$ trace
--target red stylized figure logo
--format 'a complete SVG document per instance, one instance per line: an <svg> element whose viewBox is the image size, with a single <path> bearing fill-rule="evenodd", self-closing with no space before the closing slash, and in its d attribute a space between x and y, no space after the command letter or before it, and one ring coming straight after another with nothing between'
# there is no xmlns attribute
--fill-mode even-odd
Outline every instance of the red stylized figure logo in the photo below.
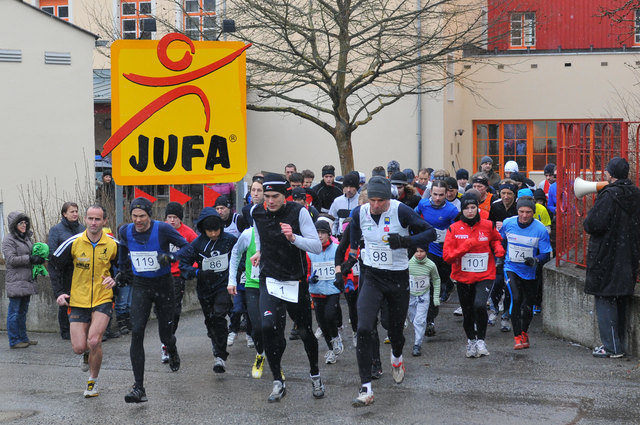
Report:
<svg viewBox="0 0 640 425"><path fill-rule="evenodd" d="M102 157L106 156L137 128L155 113L173 101L181 97L192 94L198 96L203 106L205 114L205 132L209 132L210 120L210 105L206 94L198 87L194 85L184 85L173 89L160 96L131 117L108 139L103 148ZM190 82L207 75L231 63L252 45L248 44L215 62L198 69L188 72L168 77L159 77L147 76L129 73L122 75L128 80L139 85L151 87L168 87ZM168 69L179 72L188 68L192 62L192 56L195 52L195 47L191 39L180 33L169 33L158 42L157 55L160 63ZM168 45L174 41L180 41L185 43L190 47L179 61L172 61L167 55Z"/></svg>

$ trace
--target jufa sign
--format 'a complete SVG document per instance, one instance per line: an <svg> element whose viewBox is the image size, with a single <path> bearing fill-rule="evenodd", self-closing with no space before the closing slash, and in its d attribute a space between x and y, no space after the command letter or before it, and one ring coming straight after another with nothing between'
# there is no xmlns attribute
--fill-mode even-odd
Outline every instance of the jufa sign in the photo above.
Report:
<svg viewBox="0 0 640 425"><path fill-rule="evenodd" d="M112 124L115 130L104 146L102 157L112 152L113 178L119 185L138 185L191 184L239 181L247 173L246 147L246 77L245 50L251 46L239 42L193 41L183 34L171 33L159 40L117 40L111 46Z"/></svg>

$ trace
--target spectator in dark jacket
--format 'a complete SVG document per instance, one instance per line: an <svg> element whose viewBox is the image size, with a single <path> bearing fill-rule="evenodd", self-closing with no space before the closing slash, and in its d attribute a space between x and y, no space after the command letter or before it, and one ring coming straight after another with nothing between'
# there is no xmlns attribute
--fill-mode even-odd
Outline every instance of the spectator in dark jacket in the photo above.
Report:
<svg viewBox="0 0 640 425"><path fill-rule="evenodd" d="M322 176L323 180L317 185L312 188L316 195L316 204L313 205L320 213L328 213L332 203L333 203L334 199L342 195L342 188L334 183L335 173L335 168L331 165L325 165L322 169Z"/></svg>
<svg viewBox="0 0 640 425"><path fill-rule="evenodd" d="M601 341L603 345L594 349L592 354L596 357L622 357L624 353L623 341L625 325L625 305L633 294L638 275L638 267L640 260L640 190L628 179L629 165L624 158L614 157L608 164L604 175L610 183L599 193L593 206L584 222L584 230L590 234L588 249L585 293L594 295Z"/></svg>
<svg viewBox="0 0 640 425"><path fill-rule="evenodd" d="M9 299L9 304L7 310L7 331L10 348L26 348L30 345L35 345L37 341L28 339L26 327L26 318L30 300L30 296L38 293L37 283L32 275L32 265L37 264L42 264L46 261L41 257L32 255L32 248L33 244L30 218L22 212L15 211L8 214L8 225L9 233L2 242L2 251L6 264L6 294Z"/></svg>
<svg viewBox="0 0 640 425"><path fill-rule="evenodd" d="M79 221L78 205L73 202L65 202L61 209L61 221L50 229L47 241L51 255L53 254L62 243L69 238L84 231L85 227ZM57 294L54 287L54 299L63 293L69 293L71 286L71 281L73 273L73 264L68 265L63 269L59 269L50 263L49 270L51 277L51 282L57 281L57 276L62 275L62 279L58 280L64 283L60 293ZM62 339L70 340L69 322L67 312L67 306L60 306L58 312L58 320Z"/></svg>

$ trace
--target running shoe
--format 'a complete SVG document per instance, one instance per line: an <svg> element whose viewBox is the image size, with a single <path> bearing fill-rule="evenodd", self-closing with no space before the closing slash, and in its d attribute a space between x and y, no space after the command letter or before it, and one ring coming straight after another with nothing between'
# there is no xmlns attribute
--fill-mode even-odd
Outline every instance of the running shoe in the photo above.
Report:
<svg viewBox="0 0 640 425"><path fill-rule="evenodd" d="M125 397L125 403L139 403L148 401L144 387L134 384L131 390Z"/></svg>
<svg viewBox="0 0 640 425"><path fill-rule="evenodd" d="M96 382L93 380L88 380L86 389L84 392L84 397L87 398L95 397L99 395Z"/></svg>
<svg viewBox="0 0 640 425"><path fill-rule="evenodd" d="M353 348L357 348L357 335L358 334L354 333L352 339L352 344Z"/></svg>
<svg viewBox="0 0 640 425"><path fill-rule="evenodd" d="M323 335L322 329L319 327L318 327L315 332L314 334L316 338L316 339L320 339Z"/></svg>
<svg viewBox="0 0 640 425"><path fill-rule="evenodd" d="M484 340L480 339L478 339L476 343L476 357L487 356L490 354L487 348Z"/></svg>
<svg viewBox="0 0 640 425"><path fill-rule="evenodd" d="M366 386L362 386L359 391L358 396L352 402L352 407L362 407L370 405L374 403L374 399L373 390L369 391Z"/></svg>
<svg viewBox="0 0 640 425"><path fill-rule="evenodd" d="M230 347L234 344L237 333L233 332L229 332L227 340L227 346Z"/></svg>
<svg viewBox="0 0 640 425"><path fill-rule="evenodd" d="M540 314L541 312L541 307L537 305L534 305L533 308L533 314L536 315Z"/></svg>
<svg viewBox="0 0 640 425"><path fill-rule="evenodd" d="M273 382L273 388L271 393L268 398L268 403L279 402L286 394L286 388L285 383L277 380Z"/></svg>
<svg viewBox="0 0 640 425"><path fill-rule="evenodd" d="M597 347L592 351L592 355L595 357L600 358L619 358L624 357L624 353L615 353L608 351L604 348L604 345L600 345L602 346Z"/></svg>
<svg viewBox="0 0 640 425"><path fill-rule="evenodd" d="M320 398L324 397L325 393L325 387L319 375L315 376L311 376L312 385L312 394L314 398Z"/></svg>
<svg viewBox="0 0 640 425"><path fill-rule="evenodd" d="M466 349L466 357L469 358L473 358L477 357L477 345L476 340L472 340L468 339Z"/></svg>
<svg viewBox="0 0 640 425"><path fill-rule="evenodd" d="M496 312L492 311L491 311L488 318L488 323L490 326L494 326L498 318L498 314Z"/></svg>
<svg viewBox="0 0 640 425"><path fill-rule="evenodd" d="M510 324L508 319L503 319L505 318L501 319L501 331L504 332L509 332L511 329Z"/></svg>
<svg viewBox="0 0 640 425"><path fill-rule="evenodd" d="M386 336L384 340L384 344L391 344L391 342L389 336Z"/></svg>
<svg viewBox="0 0 640 425"><path fill-rule="evenodd" d="M180 368L181 361L177 350L177 347L174 347L173 350L168 349L169 357L169 365L170 369L174 372L178 371Z"/></svg>
<svg viewBox="0 0 640 425"><path fill-rule="evenodd" d="M523 347L525 349L530 347L528 333L523 331L521 335Z"/></svg>
<svg viewBox="0 0 640 425"><path fill-rule="evenodd" d="M252 377L258 379L262 377L264 366L264 361L265 359L263 355L257 354L256 357L254 364L252 368Z"/></svg>
<svg viewBox="0 0 640 425"><path fill-rule="evenodd" d="M344 350L344 348L341 336L338 333L338 336L333 338L331 341L332 343L333 351L336 356L341 354Z"/></svg>
<svg viewBox="0 0 640 425"><path fill-rule="evenodd" d="M418 345L414 345L413 348L412 354L414 357L421 356L421 347Z"/></svg>
<svg viewBox="0 0 640 425"><path fill-rule="evenodd" d="M163 344L161 347L161 362L166 364L167 363L169 362L169 355L166 346Z"/></svg>
<svg viewBox="0 0 640 425"><path fill-rule="evenodd" d="M514 350L520 350L524 348L524 347L521 334L514 337Z"/></svg>
<svg viewBox="0 0 640 425"><path fill-rule="evenodd" d="M253 348L255 347L255 343L253 339L250 335L247 334L247 347L249 348Z"/></svg>
<svg viewBox="0 0 640 425"><path fill-rule="evenodd" d="M454 310L453 314L456 316L463 316L463 314L462 307L459 307L455 310Z"/></svg>
<svg viewBox="0 0 640 425"><path fill-rule="evenodd" d="M82 362L80 367L83 372L87 372L89 369L89 352L87 351L83 353L83 357Z"/></svg>
<svg viewBox="0 0 640 425"><path fill-rule="evenodd" d="M289 340L299 340L300 338L300 336L298 331L296 328L292 328L289 336Z"/></svg>
<svg viewBox="0 0 640 425"><path fill-rule="evenodd" d="M401 361L397 363L392 363L392 373L394 381L398 384L399 384L403 381L405 373L405 367L403 361Z"/></svg>
<svg viewBox="0 0 640 425"><path fill-rule="evenodd" d="M429 322L431 323L428 323L426 328L425 335L426 336L432 337L435 336L436 332L435 325L433 322Z"/></svg>
<svg viewBox="0 0 640 425"><path fill-rule="evenodd" d="M382 377L383 373L381 362L378 359L377 361L373 361L372 366L371 378L374 379L379 379Z"/></svg>
<svg viewBox="0 0 640 425"><path fill-rule="evenodd" d="M216 357L213 368L214 373L225 373L226 370L225 365L225 361L221 358L220 357Z"/></svg>
<svg viewBox="0 0 640 425"><path fill-rule="evenodd" d="M37 345L38 343L38 341L36 340L30 339L30 340L26 342L30 345Z"/></svg>
<svg viewBox="0 0 640 425"><path fill-rule="evenodd" d="M325 355L325 363L328 364L335 364L337 360L336 357L335 353L333 350L329 350Z"/></svg>

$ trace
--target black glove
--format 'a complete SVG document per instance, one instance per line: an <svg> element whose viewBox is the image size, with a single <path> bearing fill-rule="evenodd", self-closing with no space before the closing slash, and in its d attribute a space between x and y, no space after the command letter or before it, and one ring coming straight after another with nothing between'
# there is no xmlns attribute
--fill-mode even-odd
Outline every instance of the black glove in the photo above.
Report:
<svg viewBox="0 0 640 425"><path fill-rule="evenodd" d="M411 243L411 236L401 236L397 233L389 233L388 236L388 241L390 249L409 248Z"/></svg>
<svg viewBox="0 0 640 425"><path fill-rule="evenodd" d="M169 253L162 253L157 256L158 261L161 266L163 267L171 265L171 263L175 262L177 258L176 258L175 254Z"/></svg>
<svg viewBox="0 0 640 425"><path fill-rule="evenodd" d="M29 259L30 263L36 265L40 265L45 263L45 259L42 257L35 255L29 255Z"/></svg>
<svg viewBox="0 0 640 425"><path fill-rule="evenodd" d="M524 264L530 267L537 265L538 261L538 259L534 257L528 257L524 259Z"/></svg>
<svg viewBox="0 0 640 425"><path fill-rule="evenodd" d="M336 274L335 272L335 278L334 285L337 289L341 291L341 292L344 291L344 282L343 277L341 272L337 272Z"/></svg>
<svg viewBox="0 0 640 425"><path fill-rule="evenodd" d="M114 279L117 287L124 287L128 285L129 281L125 273L121 272L118 272L115 277Z"/></svg>
<svg viewBox="0 0 640 425"><path fill-rule="evenodd" d="M349 255L348 259L343 263L340 265L341 269L341 273L346 274L350 272L357 261L357 257L354 255Z"/></svg>
<svg viewBox="0 0 640 425"><path fill-rule="evenodd" d="M315 284L319 281L319 277L315 274L313 274L309 279L309 283L311 284Z"/></svg>
<svg viewBox="0 0 640 425"><path fill-rule="evenodd" d="M504 257L497 257L495 261L495 267L498 268L503 267L504 265Z"/></svg>

